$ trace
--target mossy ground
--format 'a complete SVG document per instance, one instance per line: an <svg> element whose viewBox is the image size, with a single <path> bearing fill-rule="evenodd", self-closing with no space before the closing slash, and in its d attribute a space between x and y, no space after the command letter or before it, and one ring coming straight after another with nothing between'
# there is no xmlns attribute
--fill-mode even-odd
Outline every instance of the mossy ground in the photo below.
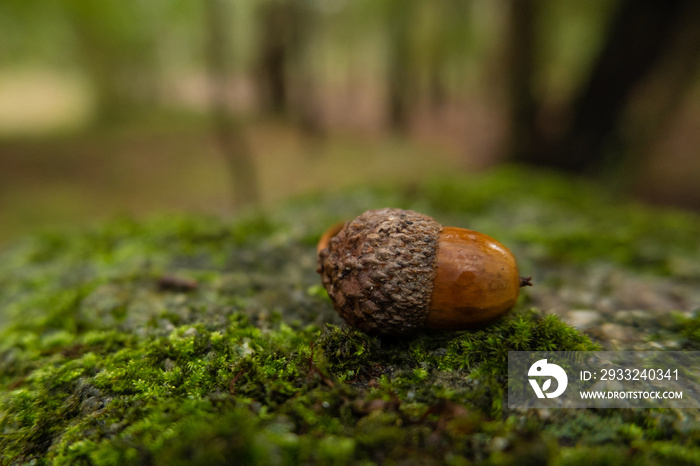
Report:
<svg viewBox="0 0 700 466"><path fill-rule="evenodd" d="M333 311L315 272L315 241L326 227L370 208L403 207L430 214L443 224L473 228L495 237L515 251L524 274L532 274L545 294L566 285L554 272L570 278L602 263L620 270L692 284L700 280L700 220L687 214L663 212L611 200L596 187L547 174L508 167L485 176L434 180L419 186L356 189L330 196L309 196L270 212L251 212L230 220L196 217L166 218L143 222L120 220L89 231L42 235L21 241L0 255L0 464L371 464L375 463L500 464L698 464L700 460L700 422L696 410L508 410L505 393L508 350L592 350L599 346L555 316L534 307L539 303L525 292L514 312L502 322L475 332L429 333L403 338L376 338L345 327ZM677 313L660 332L687 350L700 346L700 319Z"/></svg>

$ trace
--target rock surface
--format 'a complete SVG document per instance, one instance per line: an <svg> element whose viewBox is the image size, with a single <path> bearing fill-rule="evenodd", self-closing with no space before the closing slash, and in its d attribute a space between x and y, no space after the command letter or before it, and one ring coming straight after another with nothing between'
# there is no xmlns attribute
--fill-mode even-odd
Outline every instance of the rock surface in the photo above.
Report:
<svg viewBox="0 0 700 466"><path fill-rule="evenodd" d="M508 350L586 351L596 348L648 350L700 350L700 268L700 221L697 217L613 202L597 187L537 172L504 169L486 176L433 181L407 190L367 189L292 202L266 215L254 212L229 220L206 218L163 218L144 222L117 221L93 230L30 237L0 253L0 464L229 464L232 458L248 464L458 464L487 461L491 464L700 464L698 410L510 410L505 396ZM476 331L419 334L411 338L379 338L343 327L315 273L315 241L325 228L369 209L388 206L408 208L430 215L441 223L482 231L513 250L523 274L533 274L534 286L523 293L514 312L500 323Z"/></svg>

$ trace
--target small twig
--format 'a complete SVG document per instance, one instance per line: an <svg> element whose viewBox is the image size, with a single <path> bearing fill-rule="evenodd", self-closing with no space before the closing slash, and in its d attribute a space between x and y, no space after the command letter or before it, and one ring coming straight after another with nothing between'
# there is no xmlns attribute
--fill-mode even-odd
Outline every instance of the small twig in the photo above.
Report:
<svg viewBox="0 0 700 466"><path fill-rule="evenodd" d="M315 367L313 363L314 349L314 341L310 342L310 355L308 361L308 368L309 374L310 376L315 368Z"/></svg>
<svg viewBox="0 0 700 466"><path fill-rule="evenodd" d="M311 353L308 360L309 370L308 368L309 374L310 379L314 373L318 374L323 382L330 387L333 388L335 387L335 383L321 371L321 370L317 368L313 362L314 352L315 348L313 340L310 344Z"/></svg>
<svg viewBox="0 0 700 466"><path fill-rule="evenodd" d="M235 384L241 377L241 376L247 372L246 370L240 370L234 377L231 381L230 383L229 390L231 395L235 395Z"/></svg>
<svg viewBox="0 0 700 466"><path fill-rule="evenodd" d="M13 457L9 459L7 463L5 463L3 458L0 458L0 466L11 465L14 461L18 459L19 458L23 461L19 461L19 465L20 464L24 462L23 460L26 459L26 455L21 453L19 453Z"/></svg>
<svg viewBox="0 0 700 466"><path fill-rule="evenodd" d="M160 291L189 292L194 291L198 288L198 281L176 276L166 275L161 277L157 281L157 286Z"/></svg>

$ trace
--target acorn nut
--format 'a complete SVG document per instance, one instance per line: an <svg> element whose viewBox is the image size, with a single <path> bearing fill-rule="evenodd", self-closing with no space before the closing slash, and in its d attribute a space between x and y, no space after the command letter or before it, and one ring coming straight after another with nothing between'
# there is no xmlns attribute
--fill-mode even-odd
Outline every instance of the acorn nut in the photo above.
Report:
<svg viewBox="0 0 700 466"><path fill-rule="evenodd" d="M516 260L507 248L489 236L471 230L442 226L430 217L410 210L383 209L367 211L348 223L335 225L325 232L318 244L318 272L337 312L350 325L369 333L396 334L412 333L421 328L444 330L462 330L476 327L498 319L514 306L521 286L530 286L530 278L519 278Z"/></svg>

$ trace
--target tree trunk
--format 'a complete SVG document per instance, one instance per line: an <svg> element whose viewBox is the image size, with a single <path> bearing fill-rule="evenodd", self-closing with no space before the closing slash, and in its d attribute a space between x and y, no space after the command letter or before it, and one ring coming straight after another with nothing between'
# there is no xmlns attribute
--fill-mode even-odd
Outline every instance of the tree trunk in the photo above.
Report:
<svg viewBox="0 0 700 466"><path fill-rule="evenodd" d="M259 201L259 194L255 166L251 149L235 117L231 114L228 98L227 88L229 80L227 45L231 39L226 32L226 12L224 6L224 0L206 0L205 6L206 12L205 18L208 35L206 54L208 65L212 116L215 132L222 152L228 163L233 183L234 197L233 202L236 207Z"/></svg>
<svg viewBox="0 0 700 466"><path fill-rule="evenodd" d="M100 123L112 123L128 119L139 111L155 106L160 76L157 59L157 43L155 34L151 28L136 26L121 34L110 33L113 29L121 27L132 16L148 12L133 5L127 15L123 13L124 6L116 2L74 2L62 2L63 10L77 38L77 42L83 61L83 66L93 85L97 103L97 111L96 120Z"/></svg>
<svg viewBox="0 0 700 466"><path fill-rule="evenodd" d="M612 157L607 153L613 143L619 142L618 122L634 89L647 77L668 50L671 38L692 0L622 0L617 13L611 24L605 43L594 64L587 83L574 101L571 122L561 136L548 138L541 132L533 131L529 144L516 152L516 160L573 172L596 173L615 158L619 158L622 151L618 150Z"/></svg>
<svg viewBox="0 0 700 466"><path fill-rule="evenodd" d="M415 75L411 65L410 26L414 6L412 0L394 1L392 7L393 13L388 19L389 34L388 81L388 106L390 127L395 131L404 132L408 130L410 115L412 109L415 87Z"/></svg>
<svg viewBox="0 0 700 466"><path fill-rule="evenodd" d="M291 113L303 134L315 139L319 139L325 136L325 129L322 123L321 99L318 89L317 76L315 68L313 44L316 38L315 33L319 19L317 8L312 2L301 2L297 0L292 0L289 6L289 36L287 40L290 59L290 82L293 86L292 104Z"/></svg>
<svg viewBox="0 0 700 466"><path fill-rule="evenodd" d="M629 144L633 146L632 151L648 157L649 149L663 134L674 120L674 115L682 105L683 99L693 88L697 81L700 67L700 3L696 2L685 12L674 37L670 52L666 54L642 95L638 100L643 100L640 105L642 109L633 115L631 124L633 126Z"/></svg>
<svg viewBox="0 0 700 466"><path fill-rule="evenodd" d="M276 1L264 1L259 8L259 22L261 29L258 39L259 47L258 79L263 107L267 111L278 114L283 114L287 112L288 92L288 65L290 52L289 47L290 7L286 2Z"/></svg>
<svg viewBox="0 0 700 466"><path fill-rule="evenodd" d="M532 138L535 130L536 104L533 92L535 33L536 0L510 0L508 7L508 31L506 56L506 81L509 110L509 124L510 132L506 150L508 154L517 154L520 148L529 147L533 144Z"/></svg>

